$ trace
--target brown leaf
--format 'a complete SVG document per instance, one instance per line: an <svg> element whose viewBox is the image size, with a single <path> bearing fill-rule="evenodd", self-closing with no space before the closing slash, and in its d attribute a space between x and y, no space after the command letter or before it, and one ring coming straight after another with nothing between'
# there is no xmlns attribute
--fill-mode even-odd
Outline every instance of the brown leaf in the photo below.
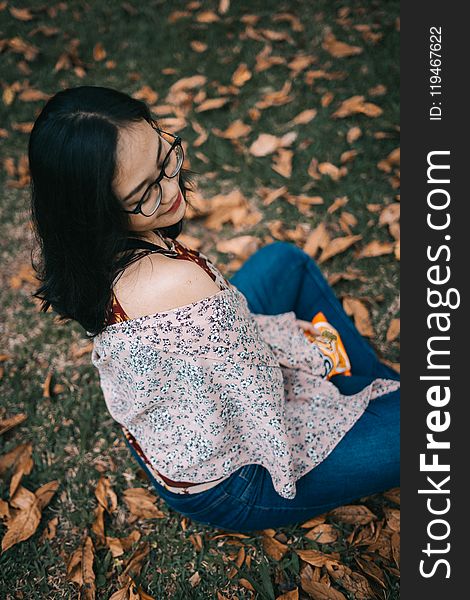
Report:
<svg viewBox="0 0 470 600"><path fill-rule="evenodd" d="M258 237L249 235L240 236L226 240L221 240L215 245L218 252L235 254L235 255L243 260L245 260L257 250L260 242Z"/></svg>
<svg viewBox="0 0 470 600"><path fill-rule="evenodd" d="M46 483L36 489L35 494L38 500L38 506L41 511L47 506L56 492L59 486L59 480L53 480Z"/></svg>
<svg viewBox="0 0 470 600"><path fill-rule="evenodd" d="M356 157L358 153L356 149L351 149L351 150L343 152L340 157L340 160L341 164L346 164L344 163L350 162Z"/></svg>
<svg viewBox="0 0 470 600"><path fill-rule="evenodd" d="M338 583L349 592L350 592L355 600L368 600L373 599L375 595L366 578L358 573L354 572L348 567L339 563L330 563L326 565L328 573L336 583Z"/></svg>
<svg viewBox="0 0 470 600"><path fill-rule="evenodd" d="M360 525L364 525L369 523L372 521L377 520L377 516L373 513L364 505L344 505L330 511L327 515L338 521L349 524Z"/></svg>
<svg viewBox="0 0 470 600"><path fill-rule="evenodd" d="M24 8L20 9L20 8L9 7L9 10L12 16L17 19L23 21L28 21L33 19L33 16L28 8Z"/></svg>
<svg viewBox="0 0 470 600"><path fill-rule="evenodd" d="M377 240L373 240L373 241L365 245L357 255L356 258L360 259L361 258L371 257L375 257L387 254L393 253L395 244L391 242L381 242Z"/></svg>
<svg viewBox="0 0 470 600"><path fill-rule="evenodd" d="M32 457L32 444L30 443L22 446L22 451L14 457L14 472L11 479L9 494L10 492L11 504L15 497L17 489L23 476L30 473L34 465ZM15 452L16 449L12 451Z"/></svg>
<svg viewBox="0 0 470 600"><path fill-rule="evenodd" d="M321 263L338 254L343 252L352 245L361 239L362 239L362 235L349 235L351 236L340 237L332 239L328 246L325 248L319 258L318 262Z"/></svg>
<svg viewBox="0 0 470 600"><path fill-rule="evenodd" d="M353 214L346 211L342 211L340 215L339 222L341 229L348 235L352 235L351 227L357 226L357 218Z"/></svg>
<svg viewBox="0 0 470 600"><path fill-rule="evenodd" d="M322 221L308 236L304 245L303 249L310 257L314 258L318 250L327 247L330 242L330 237L325 225Z"/></svg>
<svg viewBox="0 0 470 600"><path fill-rule="evenodd" d="M106 59L107 54L101 42L97 42L94 47L93 50L93 57L95 61L99 61L104 60L105 57Z"/></svg>
<svg viewBox="0 0 470 600"><path fill-rule="evenodd" d="M196 108L195 107L195 112L201 112L220 108L229 102L231 98L225 97L221 97L215 98L208 99L203 102Z"/></svg>
<svg viewBox="0 0 470 600"><path fill-rule="evenodd" d="M395 318L391 320L389 327L386 334L386 338L387 342L391 342L393 341L399 336L400 332L400 318Z"/></svg>
<svg viewBox="0 0 470 600"><path fill-rule="evenodd" d="M396 259L400 261L400 240L398 240L395 244L395 248L394 252Z"/></svg>
<svg viewBox="0 0 470 600"><path fill-rule="evenodd" d="M336 541L338 536L336 529L330 524L323 523L318 525L309 531L305 536L305 537L314 541L321 544L325 544L332 543Z"/></svg>
<svg viewBox="0 0 470 600"><path fill-rule="evenodd" d="M273 160L272 169L278 173L282 176L286 178L290 178L292 173L292 166L293 152L294 151L282 148L279 148Z"/></svg>
<svg viewBox="0 0 470 600"><path fill-rule="evenodd" d="M108 513L108 514L112 514L117 508L117 496L113 490L109 478L105 476L101 476L97 484L95 491L95 495L98 500L100 504Z"/></svg>
<svg viewBox="0 0 470 600"><path fill-rule="evenodd" d="M14 545L31 537L35 532L40 522L41 516L38 500L34 493L19 485L14 496L9 503L13 508L18 508L6 523L7 530L2 540L2 553Z"/></svg>
<svg viewBox="0 0 470 600"><path fill-rule="evenodd" d="M105 538L106 543L110 550L113 557L117 557L120 556L130 549L131 549L132 545L138 541L141 537L141 533L137 530L133 530L127 537L122 538L118 538L107 536Z"/></svg>
<svg viewBox="0 0 470 600"><path fill-rule="evenodd" d="M0 419L0 435L15 427L23 422L27 419L27 415L24 413L19 413L15 415L6 419Z"/></svg>
<svg viewBox="0 0 470 600"><path fill-rule="evenodd" d="M250 80L252 76L252 74L248 67L246 63L241 63L237 68L233 74L231 79L232 83L238 87L243 86L246 82Z"/></svg>
<svg viewBox="0 0 470 600"><path fill-rule="evenodd" d="M343 307L345 311L349 316L353 316L355 325L361 335L374 338L375 334L373 330L369 312L365 305L361 300L351 297L345 297L343 300Z"/></svg>
<svg viewBox="0 0 470 600"><path fill-rule="evenodd" d="M343 118L351 115L360 113L373 118L380 116L383 112L381 108L372 103L364 102L365 98L364 96L356 95L342 102L339 108L332 114L332 118Z"/></svg>
<svg viewBox="0 0 470 600"><path fill-rule="evenodd" d="M374 561L368 560L362 560L356 556L355 559L357 563L363 572L371 579L377 582L382 588L387 589L386 579L383 572L380 568Z"/></svg>
<svg viewBox="0 0 470 600"><path fill-rule="evenodd" d="M342 196L344 197L339 197L334 200L332 204L328 207L327 211L330 215L331 214L337 210L339 208L344 206L348 203L349 199L347 196Z"/></svg>
<svg viewBox="0 0 470 600"><path fill-rule="evenodd" d="M400 218L400 202L394 203L388 205L383 208L379 217L379 225L385 225L385 224L389 225L398 222Z"/></svg>
<svg viewBox="0 0 470 600"><path fill-rule="evenodd" d="M344 167L339 168L331 163L327 162L323 162L318 165L318 171L323 175L327 175L331 177L335 181L341 178L345 173Z"/></svg>
<svg viewBox="0 0 470 600"><path fill-rule="evenodd" d="M322 95L320 102L322 107L327 107L330 105L334 98L334 94L331 92L326 92L326 93Z"/></svg>
<svg viewBox="0 0 470 600"><path fill-rule="evenodd" d="M329 587L323 583L311 581L306 581L302 580L301 583L302 589L314 600L346 600L346 597L340 592L332 587Z"/></svg>
<svg viewBox="0 0 470 600"><path fill-rule="evenodd" d="M289 549L287 545L283 544L272 537L267 536L263 536L262 542L264 550L269 557L276 561L280 561Z"/></svg>
<svg viewBox="0 0 470 600"><path fill-rule="evenodd" d="M74 551L69 560L67 566L67 580L77 583L80 587L83 594L84 599L91 600L95 598L95 577L93 569L94 551L93 545L91 537L87 535L83 543Z"/></svg>
<svg viewBox="0 0 470 600"><path fill-rule="evenodd" d="M168 96L170 97L175 95L182 91L188 90L198 87L200 87L206 83L207 77L200 75L196 75L188 77L182 78L180 79L170 86Z"/></svg>
<svg viewBox="0 0 470 600"><path fill-rule="evenodd" d="M254 156L259 157L266 156L274 152L279 148L280 144L280 139L276 136L269 134L260 134L257 139L253 142L249 148L249 152Z"/></svg>
<svg viewBox="0 0 470 600"><path fill-rule="evenodd" d="M346 138L349 144L351 144L358 139L362 135L362 131L359 127L355 126L356 127L353 127L348 130Z"/></svg>
<svg viewBox="0 0 470 600"><path fill-rule="evenodd" d="M299 599L299 595L298 588L295 588L295 589L280 595L276 597L276 600L297 600Z"/></svg>
<svg viewBox="0 0 470 600"><path fill-rule="evenodd" d="M387 91L387 89L385 85L381 84L378 84L368 90L368 95L373 97L374 96L379 96L384 95Z"/></svg>
<svg viewBox="0 0 470 600"><path fill-rule="evenodd" d="M385 515L388 528L395 532L400 532L400 510L398 509L385 506L383 509Z"/></svg>
<svg viewBox="0 0 470 600"><path fill-rule="evenodd" d="M400 505L400 488L398 487L389 490L383 494L385 498L399 505Z"/></svg>
<svg viewBox="0 0 470 600"><path fill-rule="evenodd" d="M311 550L306 550L294 549L298 556L304 561L313 566L322 567L328 563L335 560L332 556L313 549Z"/></svg>
<svg viewBox="0 0 470 600"><path fill-rule="evenodd" d="M215 13L211 10L207 10L201 12L196 15L195 19L197 22L204 23L210 23L215 22L220 20L220 17Z"/></svg>
<svg viewBox="0 0 470 600"><path fill-rule="evenodd" d="M238 120L233 121L225 131L215 128L211 131L216 135L223 138L237 140L241 138L245 137L252 131L252 127L244 123L240 119L236 119Z"/></svg>
<svg viewBox="0 0 470 600"><path fill-rule="evenodd" d="M31 88L27 88L20 93L18 97L20 101L39 101L46 100L51 96L39 90Z"/></svg>
<svg viewBox="0 0 470 600"><path fill-rule="evenodd" d="M300 124L306 124L308 123L315 118L317 114L317 110L315 109L308 109L301 112L295 117L292 119L290 123L293 124L299 125Z"/></svg>
<svg viewBox="0 0 470 600"><path fill-rule="evenodd" d="M301 528L307 528L309 529L318 525L325 522L326 516L326 514L322 514L324 515L319 515L305 522L300 525Z"/></svg>
<svg viewBox="0 0 470 600"><path fill-rule="evenodd" d="M205 43L195 40L194 40L190 42L190 44L191 48L196 52L201 53L206 51L208 47Z"/></svg>
<svg viewBox="0 0 470 600"><path fill-rule="evenodd" d="M292 83L290 80L286 80L283 86L280 90L276 90L272 92L268 92L263 95L260 101L255 103L255 107L261 110L268 108L272 106L281 106L291 102L294 100L294 95L288 95L292 87Z"/></svg>
<svg viewBox="0 0 470 600"><path fill-rule="evenodd" d="M298 54L287 64L288 68L294 73L292 75L296 76L303 70L311 65L315 61L314 57L308 54Z"/></svg>
<svg viewBox="0 0 470 600"><path fill-rule="evenodd" d="M396 565L397 565L398 569L400 568L400 537L399 533L395 532L394 532L391 537L391 543L392 555Z"/></svg>
<svg viewBox="0 0 470 600"><path fill-rule="evenodd" d="M238 581L239 584L243 587L253 592L255 591L252 585L248 580L244 578L240 578Z"/></svg>
<svg viewBox="0 0 470 600"><path fill-rule="evenodd" d="M151 104L157 103L158 97L158 93L149 86L145 85L138 90L132 94L132 97L136 99L143 100Z"/></svg>
<svg viewBox="0 0 470 600"><path fill-rule="evenodd" d="M330 31L325 35L322 47L334 57L337 58L341 58L355 55L359 54L363 52L363 48L356 46L352 46L344 42L337 40L334 35Z"/></svg>
<svg viewBox="0 0 470 600"><path fill-rule="evenodd" d="M143 488L127 488L123 494L123 498L127 505L130 512L137 517L142 518L165 518L165 514L154 505L158 498L147 490Z"/></svg>
<svg viewBox="0 0 470 600"><path fill-rule="evenodd" d="M196 571L188 580L192 588L196 587L200 583L201 579L200 575L198 571Z"/></svg>

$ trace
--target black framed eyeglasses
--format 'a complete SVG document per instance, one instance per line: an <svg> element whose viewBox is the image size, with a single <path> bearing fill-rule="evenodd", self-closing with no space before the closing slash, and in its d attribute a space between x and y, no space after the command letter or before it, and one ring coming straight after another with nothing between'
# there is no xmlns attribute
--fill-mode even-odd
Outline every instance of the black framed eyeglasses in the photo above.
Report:
<svg viewBox="0 0 470 600"><path fill-rule="evenodd" d="M164 134L172 138L174 138L162 164L162 168L156 180L151 183L147 188L135 208L131 210L123 209L125 213L134 214L142 214L149 217L155 213L161 204L162 196L162 190L160 182L164 177L173 178L180 172L184 159L184 152L181 144L182 140L180 136L169 133L159 128L153 120L149 120L151 126L160 134Z"/></svg>

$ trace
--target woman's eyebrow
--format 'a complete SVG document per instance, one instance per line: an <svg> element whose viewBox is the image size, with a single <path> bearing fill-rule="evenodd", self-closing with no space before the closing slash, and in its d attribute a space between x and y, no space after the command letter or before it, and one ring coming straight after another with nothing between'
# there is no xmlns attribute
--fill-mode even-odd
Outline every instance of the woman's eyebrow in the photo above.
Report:
<svg viewBox="0 0 470 600"><path fill-rule="evenodd" d="M123 202L126 202L128 200L144 187L148 180L149 179L146 179L143 181L137 186L124 198ZM163 145L160 137L157 133L158 137L158 151L156 161L156 165L157 167L160 159L162 147Z"/></svg>

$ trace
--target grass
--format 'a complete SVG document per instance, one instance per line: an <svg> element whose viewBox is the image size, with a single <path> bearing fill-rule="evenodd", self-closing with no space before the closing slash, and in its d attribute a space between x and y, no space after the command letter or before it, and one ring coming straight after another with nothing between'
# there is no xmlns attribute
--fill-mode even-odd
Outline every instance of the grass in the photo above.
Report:
<svg viewBox="0 0 470 600"><path fill-rule="evenodd" d="M33 122L44 102L22 102L16 94L11 104L4 90L18 81L51 95L61 88L86 84L111 86L132 94L146 84L156 91L162 104L169 87L183 77L199 74L207 76L207 97L218 97L217 85L230 85L230 76L241 61L252 68L265 43L246 36L247 25L240 20L249 13L260 18L254 27L290 33L294 42L272 41L272 54L290 61L300 52L316 58L310 68L346 72L344 79L317 79L313 85L306 83L302 72L292 80L293 102L261 110L258 120L251 121L249 112L264 93L282 89L289 72L285 63L255 74L225 108L187 115L188 126L178 132L188 144L191 168L199 172L198 188L206 198L237 187L264 216L257 225L237 230L227 223L219 233L206 230L201 220L188 221L185 232L203 240L202 250L230 277L229 256L216 251L215 241L241 234L258 236L263 244L273 239L266 224L280 219L290 231L300 222L312 229L321 221L327 223L334 237L344 235L338 224L339 210L329 215L327 208L338 196L348 196L347 210L358 219L352 233L362 233L362 245L372 240L391 241L387 228L378 226L377 215L367 210L367 203L385 205L394 201L398 190L391 188L389 175L376 167L377 163L399 145L398 2L317 0L278 3L270 0L232 3L227 13L214 23L200 23L194 16L208 9L217 12L218 2L193 3L187 2L81 2L73 0L48 7L42 2L16 2L14 8L29 8L34 18L26 22L12 16L9 5L2 5L0 39L20 38L39 47L37 58L29 63L30 73L22 71L23 56L7 49L2 54L3 101L0 105L0 118L7 136L2 138L3 162L12 157L16 163L26 153L28 134L17 130L14 124ZM1 419L23 412L28 420L0 437L0 456L23 442L32 442L34 467L21 481L29 491L57 478L60 487L43 514L36 533L0 555L0 598L79 598L77 586L66 580L65 564L93 523L97 503L94 490L101 474L108 476L119 498L125 487L149 486L124 444L118 427L106 410L96 372L87 353L77 358L76 351L88 344L79 324L58 325L53 313L40 314L30 295L36 286L26 277L15 283L20 267L29 264L32 239L29 223L29 187L13 187L6 168L2 171L0 300L2 308L3 365ZM196 599L217 598L217 591L229 598L274 598L299 584L299 558L291 550L278 562L265 553L260 535L244 541L253 563L229 580L230 556L239 546L209 539L215 530L185 520L159 500L165 518L139 522L138 528L151 549L136 580L154 598ZM399 362L399 341L387 342L385 337L390 319L399 316L399 264L392 254L356 261L351 249L328 260L321 268L328 275L341 272L351 265L360 269L368 280L339 281L334 288L338 296L349 295L365 299L377 335L373 344L387 361ZM292 177L288 180L271 169L271 157L252 157L247 150L260 133L283 134L291 130L297 131ZM98 598L107 598L119 588L118 577L125 561L104 547L96 549L94 565ZM224 130L238 117L254 128L241 149L214 134L198 149L207 159L199 159L191 148L197 134L189 124L193 119L209 131L215 128ZM290 194L321 195L326 202L307 216L280 198L265 208L256 190L263 186L276 188L286 184ZM336 182L327 177L314 181L306 171L312 157L339 165L342 152L352 148L359 150L345 177ZM358 114L341 120L330 117L342 100L360 94L384 109L377 119ZM363 48L361 55L334 59L320 46L327 25L340 40ZM86 75L80 78L73 69L54 71L57 60L72 39L79 39L78 53ZM116 515L105 520L106 535L123 537L135 528L121 504ZM326 548L305 538L299 526L279 530L294 548ZM338 542L325 549L339 552L344 565L352 563L355 550L344 541L353 527L343 526ZM366 40L353 25L376 24L383 36L376 44ZM306 125L290 126L286 124L301 111L313 107L318 110L316 118ZM398 599L398 578L387 575L388 587L379 598ZM298 17L305 29L295 32L287 20L276 21L273 15L285 13ZM53 385L63 385L62 391L44 398L42 386L50 370ZM56 536L42 543L40 538L49 520L58 516ZM381 494L365 500L379 514L388 501ZM351 145L344 137L351 126L360 126L364 135ZM108 53L105 61L94 61L92 49L100 41ZM58 27L57 35L28 34L40 25ZM207 43L208 51L199 54L190 49L192 39ZM372 98L367 91L378 84L386 85L386 94ZM167 18L176 10L188 11L189 15L170 23ZM0 481L0 497L8 501L8 479ZM256 590L254 594L239 583L240 576L248 579ZM329 91L335 96L329 106L321 106L321 99ZM202 579L194 589L188 580L197 570ZM202 534L202 550L191 541L196 533ZM115 68L106 68L106 60L115 61ZM340 20L341 10L349 8L349 14ZM376 138L375 132L384 132L390 137ZM135 6L135 15L124 7ZM354 597L342 588L346 598Z"/></svg>

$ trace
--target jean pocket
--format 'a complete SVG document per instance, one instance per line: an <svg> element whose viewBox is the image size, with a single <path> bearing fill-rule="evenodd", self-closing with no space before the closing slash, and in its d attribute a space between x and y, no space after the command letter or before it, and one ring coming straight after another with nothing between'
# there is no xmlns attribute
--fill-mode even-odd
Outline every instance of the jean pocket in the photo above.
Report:
<svg viewBox="0 0 470 600"><path fill-rule="evenodd" d="M235 476L225 488L227 495L245 502L249 501L254 486L258 484L262 474L263 466L260 464L256 464L252 463L244 466L234 473Z"/></svg>
<svg viewBox="0 0 470 600"><path fill-rule="evenodd" d="M173 509L182 514L191 517L211 512L229 497L225 492L222 483L207 490L193 494L179 494L166 491L161 496L166 503Z"/></svg>

